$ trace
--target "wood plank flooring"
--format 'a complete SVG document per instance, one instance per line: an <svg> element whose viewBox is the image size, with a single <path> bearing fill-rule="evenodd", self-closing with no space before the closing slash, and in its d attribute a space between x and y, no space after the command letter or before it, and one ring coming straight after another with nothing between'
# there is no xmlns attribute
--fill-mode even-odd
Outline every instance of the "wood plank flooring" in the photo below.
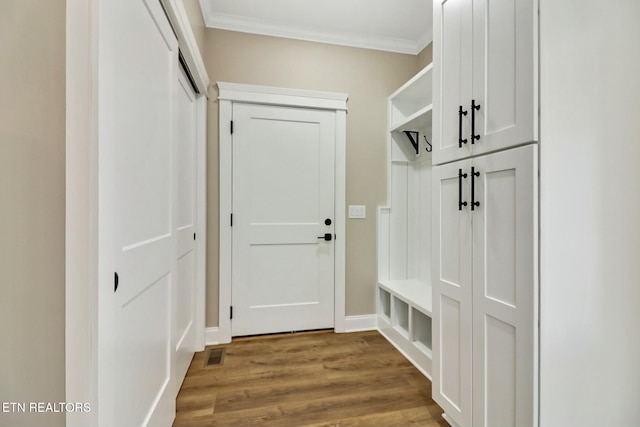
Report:
<svg viewBox="0 0 640 427"><path fill-rule="evenodd" d="M238 426L302 426L313 427L384 426L449 426L441 417L442 411L431 398L431 383L376 331L337 335L331 331L315 332L235 339L231 344L210 347L195 355L177 398L177 411L174 427ZM208 349L224 346L226 352L222 365L204 367Z"/></svg>

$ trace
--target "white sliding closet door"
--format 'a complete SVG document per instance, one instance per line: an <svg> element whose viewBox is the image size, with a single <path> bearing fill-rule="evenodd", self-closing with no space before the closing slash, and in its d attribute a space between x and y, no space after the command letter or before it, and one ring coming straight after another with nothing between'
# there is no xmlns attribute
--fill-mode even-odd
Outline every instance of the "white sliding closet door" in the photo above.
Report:
<svg viewBox="0 0 640 427"><path fill-rule="evenodd" d="M176 234L174 230L174 207L176 192L174 181L174 137L176 84L178 77L178 43L158 0L113 0L99 2L98 66L99 84L99 274L99 365L98 370L99 425L104 426L170 426L175 415L175 388L171 382L176 348L172 346L174 302L172 298L176 281Z"/></svg>
<svg viewBox="0 0 640 427"><path fill-rule="evenodd" d="M195 303L196 291L196 145L197 130L196 109L196 96L182 68L178 74L176 100L176 131L175 149L176 185L177 192L176 196L174 226L177 239L177 267L175 293L176 312L174 342L176 353L176 378L175 385L177 393L190 364L196 347Z"/></svg>

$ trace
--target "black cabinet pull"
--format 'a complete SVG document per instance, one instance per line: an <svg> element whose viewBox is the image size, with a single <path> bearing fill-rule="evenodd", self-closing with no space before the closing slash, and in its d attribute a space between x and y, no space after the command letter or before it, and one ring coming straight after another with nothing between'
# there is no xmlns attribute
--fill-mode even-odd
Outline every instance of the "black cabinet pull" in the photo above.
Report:
<svg viewBox="0 0 640 427"><path fill-rule="evenodd" d="M467 206L467 202L466 201L462 201L462 180L463 178L467 179L467 175L466 173L462 174L462 169L459 169L458 179L459 201L458 203L459 211L461 211L463 206Z"/></svg>
<svg viewBox="0 0 640 427"><path fill-rule="evenodd" d="M332 239L332 234L330 233L325 233L324 236L319 236L318 238L319 240L322 239L326 241L331 241Z"/></svg>
<svg viewBox="0 0 640 427"><path fill-rule="evenodd" d="M115 272L114 275L114 293L118 290L119 284L119 276L117 272Z"/></svg>
<svg viewBox="0 0 640 427"><path fill-rule="evenodd" d="M474 100L472 100L471 109L471 143L474 144L476 140L480 140L480 135L476 135L475 132L475 111L480 109L480 104L476 105Z"/></svg>
<svg viewBox="0 0 640 427"><path fill-rule="evenodd" d="M467 116L467 111L464 111L462 106L459 106L459 112L458 110L459 120L459 148L461 148L462 144L466 144L467 143L467 139L462 139L462 117L463 115Z"/></svg>
<svg viewBox="0 0 640 427"><path fill-rule="evenodd" d="M472 166L471 171L471 180L472 178L471 185L471 211L475 210L474 208L479 206L480 202L479 201L475 201L475 177L479 177L481 172L477 171Z"/></svg>

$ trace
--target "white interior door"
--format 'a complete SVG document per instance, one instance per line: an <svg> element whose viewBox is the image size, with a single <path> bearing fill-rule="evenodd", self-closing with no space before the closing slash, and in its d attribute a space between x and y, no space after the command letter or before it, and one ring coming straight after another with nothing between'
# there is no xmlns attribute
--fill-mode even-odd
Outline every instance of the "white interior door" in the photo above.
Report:
<svg viewBox="0 0 640 427"><path fill-rule="evenodd" d="M432 266L433 308L433 398L460 427L471 427L472 379L472 214L470 208L470 159L439 166L433 167L433 227L432 232L434 257Z"/></svg>
<svg viewBox="0 0 640 427"><path fill-rule="evenodd" d="M535 426L535 387L537 375L536 345L537 329L534 307L537 307L537 248L536 207L537 193L537 147L531 145L473 159L474 169L479 175L475 178L475 199L480 202L473 215L473 426L482 427L505 426Z"/></svg>
<svg viewBox="0 0 640 427"><path fill-rule="evenodd" d="M177 262L175 294L174 298L176 310L173 344L176 352L175 388L177 393L186 374L196 348L195 302L196 292L196 179L196 145L197 131L196 108L196 95L183 70L181 68L177 78L176 111L175 167L176 183L174 226L177 239Z"/></svg>
<svg viewBox="0 0 640 427"><path fill-rule="evenodd" d="M175 388L171 385L175 351L171 341L175 307L172 297L176 280L176 235L174 227L174 115L178 60L178 43L158 0L114 0L100 3L98 48L99 80L99 276L99 346L98 389L100 426L123 426L170 425L175 415Z"/></svg>
<svg viewBox="0 0 640 427"><path fill-rule="evenodd" d="M233 176L232 335L236 336L334 327L334 188L335 112L309 109L245 104L236 103L233 107Z"/></svg>

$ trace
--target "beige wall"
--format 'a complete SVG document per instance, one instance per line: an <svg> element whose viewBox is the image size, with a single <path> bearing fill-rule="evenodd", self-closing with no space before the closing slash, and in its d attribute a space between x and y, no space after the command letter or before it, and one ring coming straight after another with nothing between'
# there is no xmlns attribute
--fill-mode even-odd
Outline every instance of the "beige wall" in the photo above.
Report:
<svg viewBox="0 0 640 427"><path fill-rule="evenodd" d="M0 56L2 60L0 83L0 321L2 331L0 345L0 402L59 402L65 399L64 347L65 305L64 263L65 183L65 0L21 0L0 2ZM0 426L64 426L64 416L59 414L16 414L0 413Z"/></svg>
<svg viewBox="0 0 640 427"><path fill-rule="evenodd" d="M205 40L206 29L202 15L200 7L199 0L183 0L183 3L196 41L201 53L204 52L204 48Z"/></svg>
<svg viewBox="0 0 640 427"><path fill-rule="evenodd" d="M422 69L431 63L433 58L433 45L434 44L430 43L418 54L418 69Z"/></svg>
<svg viewBox="0 0 640 427"><path fill-rule="evenodd" d="M347 220L347 234L346 315L371 314L375 311L376 256L376 207L386 203L386 157L387 97L419 70L417 56L307 42L212 29L207 29L205 43L205 63L213 84L218 81L348 93L347 136L347 204L361 204L367 206L367 218L363 220ZM217 90L215 86L210 89L211 98L209 102L208 211L207 326L216 326L218 321L218 119Z"/></svg>

